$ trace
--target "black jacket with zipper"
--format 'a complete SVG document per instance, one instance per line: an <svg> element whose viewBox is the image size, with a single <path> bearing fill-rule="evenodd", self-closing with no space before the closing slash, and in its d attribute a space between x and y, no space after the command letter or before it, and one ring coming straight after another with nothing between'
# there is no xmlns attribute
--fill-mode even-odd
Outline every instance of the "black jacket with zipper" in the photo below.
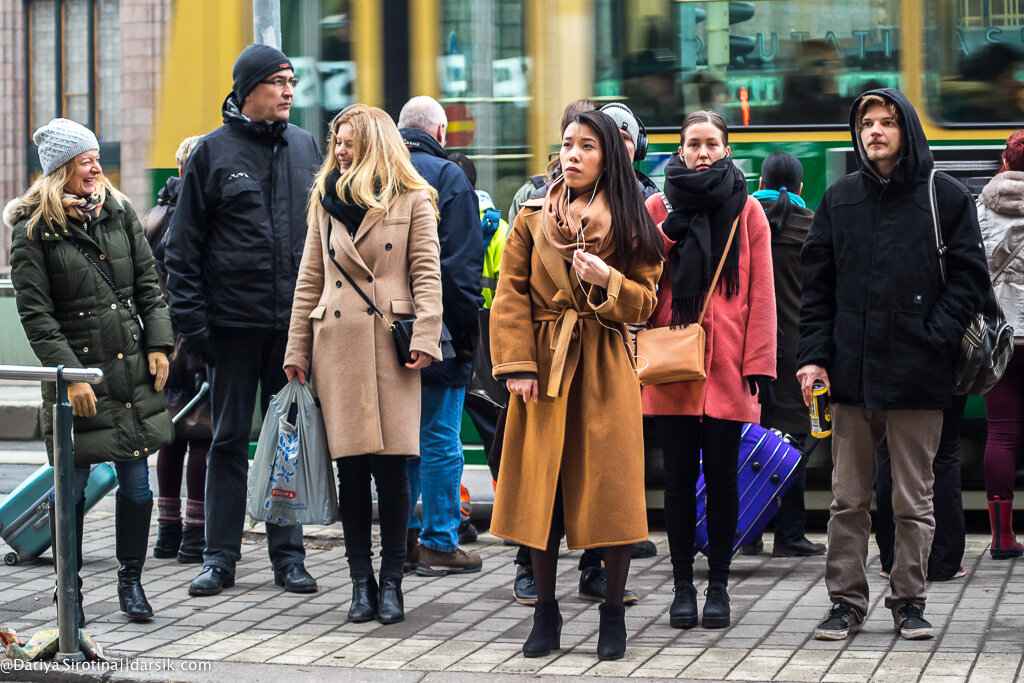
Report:
<svg viewBox="0 0 1024 683"><path fill-rule="evenodd" d="M305 208L312 182L320 162L320 154L310 133L286 122L252 122L242 115L233 93L227 97L222 108L224 124L201 138L190 156L166 242L164 257L171 311L178 330L186 334L211 326L288 329L295 283L306 232Z"/></svg>
<svg viewBox="0 0 1024 683"><path fill-rule="evenodd" d="M798 365L815 364L828 370L834 402L879 410L906 409L945 409L951 405L953 364L966 322L980 306L990 282L974 204L969 192L945 173L936 173L935 188L942 235L947 248L945 284L941 278L927 184L934 162L917 114L903 93L890 89L868 91L894 102L900 115L902 155L888 180L880 178L867 158L854 120L860 98L851 108L850 127L861 169L831 184L822 199L801 253L803 284Z"/></svg>

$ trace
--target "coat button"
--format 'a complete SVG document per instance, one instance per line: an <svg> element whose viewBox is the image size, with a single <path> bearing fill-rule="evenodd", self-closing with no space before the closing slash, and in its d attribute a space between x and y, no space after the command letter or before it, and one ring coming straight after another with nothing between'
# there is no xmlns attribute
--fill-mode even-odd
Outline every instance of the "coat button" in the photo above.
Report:
<svg viewBox="0 0 1024 683"><path fill-rule="evenodd" d="M368 307L365 312L369 315L373 315L374 312L372 307Z"/></svg>
<svg viewBox="0 0 1024 683"><path fill-rule="evenodd" d="M140 454L141 453L137 450L135 450L133 454L136 456L139 456Z"/></svg>
<svg viewBox="0 0 1024 683"><path fill-rule="evenodd" d="M83 347L83 353L87 353L89 351L88 347Z"/></svg>
<svg viewBox="0 0 1024 683"><path fill-rule="evenodd" d="M337 281L336 282L336 287L339 288L342 286L342 282L339 280Z"/></svg>
<svg viewBox="0 0 1024 683"><path fill-rule="evenodd" d="M386 243L384 247L386 251L387 250L391 250L392 248L392 244L390 243Z"/></svg>
<svg viewBox="0 0 1024 683"><path fill-rule="evenodd" d="M328 251L330 257L336 256L335 255L335 251L333 248Z"/></svg>
<svg viewBox="0 0 1024 683"><path fill-rule="evenodd" d="M123 353L118 353L117 356L118 359L123 359Z"/></svg>
<svg viewBox="0 0 1024 683"><path fill-rule="evenodd" d="M135 334L131 335L133 336L133 340L137 340L137 335Z"/></svg>
<svg viewBox="0 0 1024 683"><path fill-rule="evenodd" d="M100 254L99 258L101 259L99 260L105 260L105 256L104 254Z"/></svg>
<svg viewBox="0 0 1024 683"><path fill-rule="evenodd" d="M129 408L129 410L132 406L133 405L129 402L125 404L126 408Z"/></svg>
<svg viewBox="0 0 1024 683"><path fill-rule="evenodd" d="M115 309L116 311L116 304L111 304L110 307L111 309Z"/></svg>
<svg viewBox="0 0 1024 683"><path fill-rule="evenodd" d="M367 282L370 283L374 282L373 281L373 277L372 276L368 276L367 278Z"/></svg>
<svg viewBox="0 0 1024 683"><path fill-rule="evenodd" d="M149 451L148 447L143 449L144 452L148 453Z"/></svg>
<svg viewBox="0 0 1024 683"><path fill-rule="evenodd" d="M340 318L340 311L336 310L334 313L334 317L336 318Z"/></svg>

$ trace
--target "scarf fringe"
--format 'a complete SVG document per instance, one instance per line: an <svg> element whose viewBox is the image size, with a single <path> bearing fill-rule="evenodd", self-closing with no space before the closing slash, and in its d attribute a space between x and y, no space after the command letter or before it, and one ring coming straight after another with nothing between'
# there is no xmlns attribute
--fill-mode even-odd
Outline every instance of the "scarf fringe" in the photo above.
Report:
<svg viewBox="0 0 1024 683"><path fill-rule="evenodd" d="M671 312L670 325L674 327L686 326L697 321L710 284L709 281L700 295L690 295L682 297L673 297L670 308ZM739 273L738 268L724 268L716 288L728 298L735 296L739 293Z"/></svg>

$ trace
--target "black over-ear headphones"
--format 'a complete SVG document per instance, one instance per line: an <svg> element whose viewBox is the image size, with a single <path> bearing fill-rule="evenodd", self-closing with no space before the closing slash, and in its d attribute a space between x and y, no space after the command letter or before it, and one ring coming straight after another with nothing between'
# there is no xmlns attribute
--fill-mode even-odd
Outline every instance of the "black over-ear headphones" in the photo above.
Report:
<svg viewBox="0 0 1024 683"><path fill-rule="evenodd" d="M648 150L648 139L645 126L640 118L630 109L626 105L617 102L613 102L605 105L600 109L605 110L611 108L619 108L624 110L630 114L638 124L639 133L636 140L633 141L635 150L633 161L640 161L645 158Z"/></svg>

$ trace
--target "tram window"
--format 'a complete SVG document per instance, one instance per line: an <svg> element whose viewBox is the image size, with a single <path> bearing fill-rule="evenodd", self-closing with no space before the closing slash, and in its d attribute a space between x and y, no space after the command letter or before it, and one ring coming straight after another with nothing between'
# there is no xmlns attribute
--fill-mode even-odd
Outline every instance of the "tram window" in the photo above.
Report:
<svg viewBox="0 0 1024 683"><path fill-rule="evenodd" d="M897 0L848 0L842 3L823 3L817 0L760 0L752 2L649 0L594 0L595 99L626 101L651 128L676 128L688 111L709 107L721 113L731 126L847 124L850 104L862 91L874 87L900 87L898 7Z"/></svg>
<svg viewBox="0 0 1024 683"><path fill-rule="evenodd" d="M941 123L958 124L1024 123L1024 4L1016 0L931 0L927 5L925 34L926 56L926 97L931 115Z"/></svg>

